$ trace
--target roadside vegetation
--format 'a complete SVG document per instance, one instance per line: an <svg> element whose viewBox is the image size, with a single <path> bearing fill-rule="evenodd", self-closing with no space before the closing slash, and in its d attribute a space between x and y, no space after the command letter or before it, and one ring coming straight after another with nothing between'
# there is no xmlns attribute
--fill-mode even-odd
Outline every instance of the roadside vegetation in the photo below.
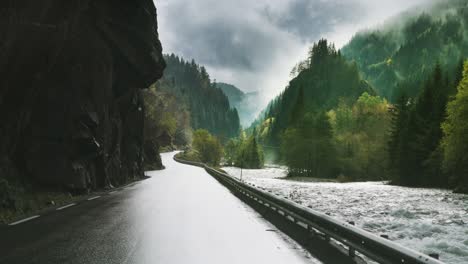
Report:
<svg viewBox="0 0 468 264"><path fill-rule="evenodd" d="M241 168L252 169L259 169L263 168L264 164L264 158L263 151L257 140L253 134L247 137L245 132L241 132L238 138L231 139L226 143L225 148L225 166L233 166Z"/></svg>
<svg viewBox="0 0 468 264"><path fill-rule="evenodd" d="M212 166L219 166L220 163L223 156L223 148L218 138L210 133L204 129L200 129L193 132L193 141L191 147L184 151L178 154L177 157L184 160L205 163Z"/></svg>
<svg viewBox="0 0 468 264"><path fill-rule="evenodd" d="M263 152L257 141L253 135L248 137L247 137L243 131L238 138L230 139L223 146L220 140L215 136L209 133L207 130L200 129L193 132L193 141L190 148L177 155L178 158L190 161L200 162L217 167L221 165L232 166L251 169L258 169L263 168L264 164Z"/></svg>
<svg viewBox="0 0 468 264"><path fill-rule="evenodd" d="M273 162L284 164L288 167L289 177L306 177L336 179L340 181L387 180L394 184L417 187L435 187L450 188L460 192L468 192L468 184L465 155L468 148L465 143L468 139L468 133L465 124L468 119L466 93L468 79L467 64L463 70L463 60L459 62L457 67L445 67L441 64L425 65L426 69L432 67L430 73L418 75L419 91L416 96L409 96L405 89L394 90L399 94L394 102L374 90L362 77L355 63L350 63L330 44L325 40L321 40L311 48L308 58L297 65L293 71L293 78L284 92L272 101L261 117L250 129L260 145L264 144L276 147L268 150L268 156L278 157Z"/></svg>
<svg viewBox="0 0 468 264"><path fill-rule="evenodd" d="M15 220L50 207L59 206L72 202L81 198L83 196L77 195L73 195L69 192L54 190L48 190L17 183L13 181L9 182L4 178L0 177L0 224L8 224Z"/></svg>

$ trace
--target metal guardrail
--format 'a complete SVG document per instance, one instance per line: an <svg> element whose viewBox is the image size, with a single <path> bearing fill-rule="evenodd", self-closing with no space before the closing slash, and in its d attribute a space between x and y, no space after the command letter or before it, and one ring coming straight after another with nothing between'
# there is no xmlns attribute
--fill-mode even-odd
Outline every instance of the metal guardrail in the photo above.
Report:
<svg viewBox="0 0 468 264"><path fill-rule="evenodd" d="M348 251L350 257L355 257L357 252L376 262L386 264L396 264L400 263L409 264L442 264L444 263L429 256L404 247L389 240L378 236L349 224L335 219L329 216L298 204L291 201L245 183L229 175L214 169L202 163L182 160L174 157L175 160L181 163L201 167L223 184L239 193L252 199L266 207L284 216L303 228L305 232L310 232L323 234L327 241L334 240L347 247Z"/></svg>

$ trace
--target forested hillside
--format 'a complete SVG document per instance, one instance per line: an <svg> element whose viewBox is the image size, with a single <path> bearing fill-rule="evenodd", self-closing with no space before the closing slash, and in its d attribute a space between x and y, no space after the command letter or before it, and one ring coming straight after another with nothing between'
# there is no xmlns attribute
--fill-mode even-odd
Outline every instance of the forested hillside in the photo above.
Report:
<svg viewBox="0 0 468 264"><path fill-rule="evenodd" d="M459 124L466 123L467 118L466 114L457 114L458 108L463 108L460 104L466 85L461 81L463 70L461 63L457 69L451 74L444 73L440 65L437 65L430 76L426 81L419 96L412 98L402 95L398 99L393 110L393 125L390 135L389 147L391 176L394 183L412 186L450 187L466 191L468 185L460 179L464 177L465 169L460 167L459 161L463 160L464 154L458 152L456 158L452 154L448 157L448 145L444 143L444 127L445 131L445 143L451 135L452 128L457 129L457 141L459 146L455 147L452 139L450 148L465 147L468 138L468 134L460 135ZM449 157L457 165L453 168L446 165ZM457 76L454 83L449 82L447 75L453 75ZM456 95L458 102L453 102ZM457 93L457 84L459 84ZM461 113L465 111L460 109Z"/></svg>
<svg viewBox="0 0 468 264"><path fill-rule="evenodd" d="M425 13L415 13L401 15L385 26L375 30L365 31L356 34L350 42L342 50L343 55L348 59L357 63L365 79L369 81L380 94L394 101L403 93L411 97L417 96L422 87L424 82L431 74L437 63L445 70L452 74L462 58L468 56L468 2L464 0L454 0L441 2ZM448 77L453 80L453 74Z"/></svg>
<svg viewBox="0 0 468 264"><path fill-rule="evenodd" d="M287 88L270 104L265 116L265 120L274 119L268 132L263 139L272 144L277 144L280 134L293 123L300 119L307 113L325 112L338 105L340 101L350 103L356 100L363 93L375 94L373 88L365 81L360 78L357 66L347 62L343 56L333 46L328 44L327 40L321 40L311 48L308 59L299 64L297 77L292 80Z"/></svg>
<svg viewBox="0 0 468 264"><path fill-rule="evenodd" d="M323 39L312 48L307 59L297 64L291 73L295 77L283 93L273 101L253 125L251 130L267 148L267 159L273 153L276 160L287 165L291 176L336 177L346 180L371 180L388 179L397 184L409 186L444 187L466 192L468 188L466 166L462 165L468 134L465 125L468 119L466 112L466 80L468 73L463 78L463 62L468 56L468 2L455 0L437 4L427 13L400 16L399 23L390 23L383 29L358 33L341 51L337 51Z"/></svg>
<svg viewBox="0 0 468 264"><path fill-rule="evenodd" d="M379 177L382 162L385 158L385 154L378 149L385 144L385 133L381 133L389 123L388 112L388 102L376 96L372 87L360 77L357 66L348 62L336 49L325 40L321 40L311 48L307 59L297 65L294 71L297 77L293 79L283 93L272 102L264 113L264 117L255 123L253 130L265 148L266 158L279 157L275 161L281 161L288 165L291 176L305 176L333 178L340 175L344 178L351 179L369 179Z"/></svg>
<svg viewBox="0 0 468 264"><path fill-rule="evenodd" d="M395 21L380 29L358 33L342 51L345 57L358 64L362 74L374 86L378 93L392 101L392 126L389 133L389 142L386 148L388 155L388 175L393 182L402 185L448 187L466 191L468 185L462 179L466 173L459 167L448 165L448 152L452 154L450 158L455 165L463 156L458 152L456 159L446 146L443 133L448 131L447 127L458 127L457 123L466 123L466 115L450 116L452 100L460 91L464 59L468 58L468 2L453 0L438 3L424 13L412 13L399 16ZM468 138L458 134L457 140L462 145ZM445 124L451 120L451 126Z"/></svg>
<svg viewBox="0 0 468 264"><path fill-rule="evenodd" d="M231 106L235 107L240 106L240 105L245 98L245 93L241 90L235 86L230 84L217 82L219 83L216 83L217 87L222 90L224 94L228 97Z"/></svg>
<svg viewBox="0 0 468 264"><path fill-rule="evenodd" d="M143 92L143 96L145 112L145 124L144 128L145 138L144 146L145 164L145 169L150 170L163 166L159 157L158 150L166 151L181 148L190 144L192 137L192 130L190 122L190 114L186 106L180 103L177 97L173 92L160 89L155 84Z"/></svg>
<svg viewBox="0 0 468 264"><path fill-rule="evenodd" d="M253 122L256 116L261 109L260 107L259 100L260 100L258 92L251 92L245 93L234 85L223 83L217 83L217 87L221 89L227 96L232 107L234 107L238 110L240 121L242 126L247 127Z"/></svg>
<svg viewBox="0 0 468 264"><path fill-rule="evenodd" d="M190 123L193 130L204 129L221 138L226 139L237 136L240 128L238 112L235 108L231 108L228 99L224 93L216 87L216 83L212 82L205 68L196 64L194 60L189 62L173 54L164 56L168 66L164 73L164 77L156 84L156 88L166 93L171 94L176 98L179 106L177 111L188 111L190 116ZM186 140L179 138L180 142ZM177 130L183 130L182 126Z"/></svg>

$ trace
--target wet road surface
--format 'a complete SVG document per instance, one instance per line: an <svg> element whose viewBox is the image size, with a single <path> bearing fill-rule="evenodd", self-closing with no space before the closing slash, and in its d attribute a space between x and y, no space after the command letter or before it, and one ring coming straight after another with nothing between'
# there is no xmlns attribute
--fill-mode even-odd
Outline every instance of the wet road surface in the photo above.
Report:
<svg viewBox="0 0 468 264"><path fill-rule="evenodd" d="M10 264L43 263L144 263L168 263L172 264L199 263L223 263L227 264L266 263L272 264L279 263L320 263L310 258L293 243L206 173L203 169L180 164L172 160L173 153L161 154L167 170L147 173L151 178L117 192L77 204L19 224L0 228L0 263Z"/></svg>

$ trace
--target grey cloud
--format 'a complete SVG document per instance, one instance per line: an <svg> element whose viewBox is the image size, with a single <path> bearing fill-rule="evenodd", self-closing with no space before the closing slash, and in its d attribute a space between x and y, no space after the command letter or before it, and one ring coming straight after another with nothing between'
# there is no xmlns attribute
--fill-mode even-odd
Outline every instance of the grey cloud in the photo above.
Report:
<svg viewBox="0 0 468 264"><path fill-rule="evenodd" d="M316 40L324 34L332 31L340 24L359 21L365 14L365 7L358 2L354 1L350 1L330 0L326 1L322 0L313 1L309 0L293 0L287 8L278 12L273 10L269 5L261 12L267 19L279 27L296 35L302 40L308 42Z"/></svg>
<svg viewBox="0 0 468 264"><path fill-rule="evenodd" d="M188 58L195 58L199 63L216 68L226 68L234 70L241 70L258 71L268 63L274 53L278 52L279 42L275 35L253 24L246 22L245 16L252 16L253 12L241 14L242 9L232 10L214 10L207 7L211 7L207 4L203 10L203 4L198 7L184 4L182 0L166 4L163 11L168 12L162 15L163 19L170 19L170 22L165 21L162 35L167 34L176 35L176 39L166 43L170 45L169 50L180 54Z"/></svg>
<svg viewBox="0 0 468 264"><path fill-rule="evenodd" d="M213 67L231 68L235 69L254 70L258 70L262 65L261 61L267 58L268 55L275 52L271 37L250 27L244 25L226 24L219 24L214 21L214 23L199 25L192 27L183 27L183 30L179 30L179 41L174 48L187 56L197 58L200 62L205 63Z"/></svg>
<svg viewBox="0 0 468 264"><path fill-rule="evenodd" d="M159 30L164 52L177 54L187 59L194 59L199 63L206 66L211 76L219 81L228 82L246 90L260 90L264 92L265 103L281 91L288 83L290 69L306 55L307 46L323 37L328 37L330 41L343 45L359 29L381 23L386 19L414 5L430 2L435 0L254 0L155 0L158 11Z"/></svg>

